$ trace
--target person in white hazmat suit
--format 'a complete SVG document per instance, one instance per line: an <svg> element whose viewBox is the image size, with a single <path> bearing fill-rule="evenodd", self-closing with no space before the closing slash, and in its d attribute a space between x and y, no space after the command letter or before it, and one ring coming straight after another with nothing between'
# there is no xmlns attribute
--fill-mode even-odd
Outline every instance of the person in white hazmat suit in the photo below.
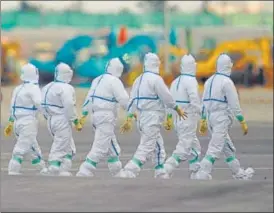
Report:
<svg viewBox="0 0 274 213"><path fill-rule="evenodd" d="M240 167L240 163L235 154L236 150L228 133L232 125L234 117L235 116L241 125L244 135L246 135L248 131L248 127L245 120L240 107L238 96L235 85L230 78L231 71L233 64L229 56L225 54L221 54L217 60L217 72L207 80L205 84L203 96L203 101L202 118L200 122L200 128L199 130L201 134L205 134L208 128L211 134L211 139L205 156L200 163L200 168L194 178L197 179L208 180L212 179L211 173L215 160L219 158L222 152L223 152L226 158L226 161L235 179L251 179L254 173L253 168L248 168L245 170Z"/></svg>
<svg viewBox="0 0 274 213"><path fill-rule="evenodd" d="M177 136L179 141L176 146L176 149L173 151L172 156L168 158L164 165L167 174L165 178L171 177L173 170L178 167L181 162L188 160L189 164L189 168L192 177L199 168L199 157L201 153L201 146L196 134L198 122L200 117L201 106L198 88L198 83L196 79L196 61L192 55L184 55L181 60L181 75L176 78L172 83L170 89L173 98L176 102L188 115L188 120L180 120L178 115L174 113L174 110L169 110L166 119L165 126L166 130L171 130L174 125Z"/></svg>
<svg viewBox="0 0 274 213"><path fill-rule="evenodd" d="M157 178L165 174L163 165L166 157L163 138L160 133L161 126L164 121L165 113L165 108L175 109L179 116L185 119L187 114L176 104L162 78L159 74L160 61L157 55L153 53L146 53L144 60L144 71L134 82L131 93L128 108L128 115L125 123L121 127L121 133L127 132L132 129L132 122L133 114L137 108L138 114L138 118L137 125L141 135L140 143L132 159L126 164L124 168L116 177L127 178L136 178L145 162L152 157L152 159L155 165L155 173L154 177Z"/></svg>
<svg viewBox="0 0 274 213"><path fill-rule="evenodd" d="M82 125L80 124L76 110L76 97L74 88L69 84L71 80L73 75L73 71L66 63L61 63L56 66L55 73L55 80L51 82L42 88L42 103L43 113L47 121L48 129L53 139L53 142L50 151L48 159L49 166L48 169L48 174L51 175L70 176L71 174L69 171L72 165L72 160L76 152L75 144L73 139L72 130L72 122L77 131L81 131Z"/></svg>
<svg viewBox="0 0 274 213"><path fill-rule="evenodd" d="M121 170L122 164L119 158L121 149L116 138L114 130L116 125L118 104L126 110L129 99L129 97L120 78L127 68L128 67L129 59L127 54L122 57L111 59L106 66L106 72L93 80L91 87L87 95L82 108L82 114L81 123L84 124L88 115L91 114L90 118L93 118L91 122L95 131L94 141L92 147L85 160L81 165L76 176L86 176L93 177L98 164L104 157L108 157L108 167L111 175L114 176Z"/></svg>
<svg viewBox="0 0 274 213"><path fill-rule="evenodd" d="M8 168L8 175L20 175L21 165L24 159L28 155L30 155L33 165L34 165L43 172L46 168L45 163L42 156L40 148L37 141L38 127L38 121L37 116L41 106L41 93L40 89L38 85L39 75L37 68L33 65L28 63L22 67L20 79L24 82L15 88L13 92L11 102L9 123L4 131L4 136L10 136L13 131L14 131L17 141L15 145L12 153L12 157L9 163Z"/></svg>

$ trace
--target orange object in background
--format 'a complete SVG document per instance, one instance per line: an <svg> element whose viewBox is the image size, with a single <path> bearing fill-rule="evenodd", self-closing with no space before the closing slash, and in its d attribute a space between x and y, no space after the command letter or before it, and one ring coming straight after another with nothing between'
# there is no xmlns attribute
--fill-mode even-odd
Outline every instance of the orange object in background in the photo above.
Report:
<svg viewBox="0 0 274 213"><path fill-rule="evenodd" d="M125 27L121 27L120 30L118 38L118 43L119 45L123 45L128 39L128 35L127 28Z"/></svg>
<svg viewBox="0 0 274 213"><path fill-rule="evenodd" d="M1 39L1 53L2 51L1 60L1 80L3 84L7 84L11 83L15 84L17 83L19 79L20 67L21 66L23 62L20 57L21 51L21 47L19 42L10 40L8 39Z"/></svg>

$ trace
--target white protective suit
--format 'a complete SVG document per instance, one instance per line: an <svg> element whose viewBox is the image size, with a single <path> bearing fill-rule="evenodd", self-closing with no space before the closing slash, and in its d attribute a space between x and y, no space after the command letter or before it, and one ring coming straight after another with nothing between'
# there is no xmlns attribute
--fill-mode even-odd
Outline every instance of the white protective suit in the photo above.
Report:
<svg viewBox="0 0 274 213"><path fill-rule="evenodd" d="M30 154L32 160L32 164L37 166L38 169L45 169L45 163L42 157L41 150L36 139L38 131L38 126L37 113L40 109L41 103L41 93L40 89L38 85L39 75L37 68L31 64L27 64L22 67L21 79L23 83L15 88L12 95L10 111L11 113L11 117L10 119L14 120L14 131L17 141L14 147L13 151L12 158L9 163L8 170L9 174L20 174L21 164L26 155Z"/></svg>
<svg viewBox="0 0 274 213"><path fill-rule="evenodd" d="M215 160L219 158L222 152L224 153L228 165L232 172L235 179L247 179L251 178L254 172L252 168L244 169L240 168L240 164L238 160L235 156L236 149L235 148L228 133L233 123L234 117L243 117L239 102L238 95L234 83L230 78L231 70L233 65L229 56L225 54L219 56L217 63L217 72L207 80L204 87L202 117L207 117L208 126L211 136L206 155L201 162L199 171L195 174L197 179L211 179L211 172Z"/></svg>
<svg viewBox="0 0 274 213"><path fill-rule="evenodd" d="M119 157L121 150L116 138L114 130L116 125L118 104L120 104L126 111L129 97L120 79L123 72L124 66L122 62L118 57L110 60L106 67L106 73L94 79L91 86L82 109L84 114L92 113L92 118L91 122L95 131L94 141L92 147L85 160L81 165L77 174L77 176L94 176L94 172L98 163L105 157L108 157L108 165L111 175L116 175L121 170L122 166Z"/></svg>
<svg viewBox="0 0 274 213"><path fill-rule="evenodd" d="M150 53L145 55L144 64L144 71L133 83L128 110L129 113L134 113L137 108L138 114L138 118L137 125L141 135L141 141L133 157L125 166L117 176L117 177L128 178L135 178L139 173L142 167L147 160L152 157L155 165L155 177L159 177L165 174L163 166L166 156L163 139L160 133L160 130L165 118L165 108L175 108L176 104L171 95L165 83L159 73L160 60L156 54Z"/></svg>
<svg viewBox="0 0 274 213"><path fill-rule="evenodd" d="M78 118L76 110L76 100L75 91L73 87L68 83L72 80L73 72L67 64L61 63L56 67L55 74L55 80L43 87L42 92L42 102L43 112L46 119L47 119L48 129L53 139L48 161L49 163L49 174L56 175L65 175L63 176L71 175L69 171L72 165L72 160L76 152L75 146L72 133L72 122Z"/></svg>
<svg viewBox="0 0 274 213"><path fill-rule="evenodd" d="M196 79L196 63L194 57L191 55L184 55L181 61L181 75L174 80L171 85L170 90L173 98L180 107L188 114L188 118L185 120L180 119L175 111L170 111L174 120L174 125L177 136L179 141L171 157L169 157L165 163L164 168L166 169L167 173L171 175L173 170L178 167L180 162L188 160L190 172L196 172L199 168L199 157L201 153L201 146L196 134L197 129L197 125L200 117L201 107L199 94L198 87L198 83Z"/></svg>

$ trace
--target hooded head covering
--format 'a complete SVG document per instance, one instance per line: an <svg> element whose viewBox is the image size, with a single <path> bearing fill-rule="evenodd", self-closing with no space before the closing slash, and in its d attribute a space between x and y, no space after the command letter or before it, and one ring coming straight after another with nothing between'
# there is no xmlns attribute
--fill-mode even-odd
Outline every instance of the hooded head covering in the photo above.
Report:
<svg viewBox="0 0 274 213"><path fill-rule="evenodd" d="M196 74L196 62L194 57L190 54L188 55L184 55L181 60L181 73L183 74L187 74L195 76Z"/></svg>
<svg viewBox="0 0 274 213"><path fill-rule="evenodd" d="M28 63L28 64L23 65L21 69L21 74L20 79L25 82L32 83L33 83L37 84L39 80L39 76L38 69L32 64Z"/></svg>
<svg viewBox="0 0 274 213"><path fill-rule="evenodd" d="M72 69L69 67L70 66L64 63L61 63L57 65L55 69L55 81L59 81L61 82L68 83L72 80L73 74L73 73Z"/></svg>
<svg viewBox="0 0 274 213"><path fill-rule="evenodd" d="M106 68L106 72L112 74L112 75L117 77L120 78L123 72L124 68L124 67L122 63L119 58L114 58L112 59L107 63Z"/></svg>
<svg viewBox="0 0 274 213"><path fill-rule="evenodd" d="M222 54L218 57L217 62L217 73L220 73L225 75L230 76L233 65L233 64L230 57L226 54Z"/></svg>
<svg viewBox="0 0 274 213"><path fill-rule="evenodd" d="M152 53L147 53L144 58L144 71L147 71L159 74L160 63L160 59L159 58L156 54Z"/></svg>

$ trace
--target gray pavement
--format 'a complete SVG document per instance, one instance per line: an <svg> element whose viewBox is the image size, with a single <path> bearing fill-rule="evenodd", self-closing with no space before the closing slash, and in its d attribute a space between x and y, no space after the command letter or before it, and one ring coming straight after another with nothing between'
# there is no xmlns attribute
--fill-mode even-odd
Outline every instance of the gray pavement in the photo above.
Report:
<svg viewBox="0 0 274 213"><path fill-rule="evenodd" d="M196 211L249 211L260 212L264 211L273 212L273 124L267 123L249 123L250 133L246 136L242 136L239 125L234 126L231 132L231 136L237 149L237 155L243 167L252 166L256 173L252 181L239 181L233 180L223 158L216 162L212 181L192 181L188 179L187 165L183 164L176 170L173 178L169 180L157 180L153 178L152 164L148 162L137 179L115 179L110 177L105 160L99 165L95 178L58 177L51 177L37 176L35 171L28 161L23 162L24 176L7 176L7 167L14 142L14 138L2 138L1 143L1 212L8 211L60 211L67 212L76 211L80 212L107 211L164 211L169 212ZM90 148L93 137L90 126L86 127L81 133L74 133L76 144L77 152L72 171L75 174L81 162L85 157ZM117 134L122 150L121 158L124 165L131 158L139 142L139 135L135 129L133 132L125 135ZM51 140L46 128L41 126L39 133L39 142L46 158L49 151ZM174 132L163 132L167 154L170 155L176 144L176 138ZM199 137L204 155L208 142L208 137Z"/></svg>

